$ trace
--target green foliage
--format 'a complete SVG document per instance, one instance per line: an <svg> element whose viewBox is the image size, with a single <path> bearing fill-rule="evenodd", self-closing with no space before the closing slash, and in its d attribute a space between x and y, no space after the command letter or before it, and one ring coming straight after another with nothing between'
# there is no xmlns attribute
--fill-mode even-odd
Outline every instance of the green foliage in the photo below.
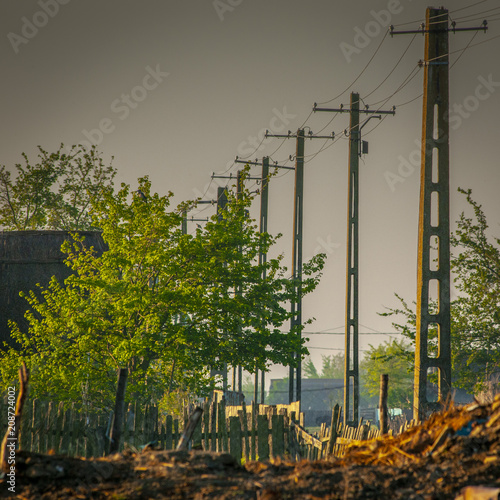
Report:
<svg viewBox="0 0 500 500"><path fill-rule="evenodd" d="M388 395L388 406L392 408L412 408L413 394L413 354L410 349L410 345L403 340L392 340L383 343L376 347L370 345L370 349L365 355L360 364L360 369L363 373L363 383L361 387L361 396L368 398L376 398L378 401L380 386L380 375L385 373L389 375Z"/></svg>
<svg viewBox="0 0 500 500"><path fill-rule="evenodd" d="M344 354L340 351L338 354L326 355L322 355L322 369L320 374L318 371L309 356L303 361L302 370L305 378L319 378L344 379Z"/></svg>
<svg viewBox="0 0 500 500"><path fill-rule="evenodd" d="M304 378L308 378L315 379L320 378L320 377L314 364L309 356L304 359L302 366L302 373Z"/></svg>
<svg viewBox="0 0 500 500"><path fill-rule="evenodd" d="M493 244L487 236L488 226L485 215L480 205L471 198L471 190L465 191L461 189L473 211L474 218L461 214L456 232L452 236L452 245L460 251L452 260L455 285L460 296L452 303L452 315L453 361L455 378L457 386L473 389L477 392L483 390L492 378L500 374L500 238L493 237Z"/></svg>
<svg viewBox="0 0 500 500"><path fill-rule="evenodd" d="M75 234L73 243L65 243L62 249L67 255L66 263L74 272L61 286L54 278L42 292L41 300L33 293L27 294L29 330L24 332L12 324L13 335L23 347L19 352L12 350L0 355L0 370L4 387L14 378L20 362L25 360L33 375L32 393L37 396L69 401L83 398L101 406L109 406L113 400L117 368L127 367L129 371L128 387L130 395L145 402L159 400L164 393L181 390L200 395L213 386L207 366L220 370L224 362L251 372L256 368L266 370L271 363L288 364L294 361L292 353L307 353L297 329L282 332L280 328L292 318L286 303L314 290L319 280L325 256L320 254L304 265L303 280L300 290L288 277L279 257L258 265L259 251L267 251L277 239L266 233L260 235L252 220L245 215L253 196L246 189L238 199L231 195L221 221L214 215L204 228L198 228L193 235L183 234L181 228L183 210L192 204L182 204L173 210L168 210L172 194L161 196L151 192L151 182L145 177L138 180L142 198L123 183L118 193L104 191L102 198L93 202L93 224L101 229L108 250L99 256L85 246L82 238ZM261 278L265 268L266 280Z"/></svg>
<svg viewBox="0 0 500 500"><path fill-rule="evenodd" d="M82 146L74 146L66 153L62 144L56 153L49 153L39 147L38 163L31 164L26 154L22 154L25 164L15 164L16 176L13 180L10 171L4 166L0 166L0 226L7 230L51 229L55 230L84 230L93 228L90 211L92 200L97 200L112 189L113 181L116 171L112 166L105 166L94 145L89 151Z"/></svg>
<svg viewBox="0 0 500 500"><path fill-rule="evenodd" d="M451 256L451 266L454 280L459 296L451 302L451 336L453 385L471 392L480 392L499 373L500 359L500 239L493 237L493 243L488 240L488 226L486 217L480 205L472 199L471 191L458 190L464 194L475 216L467 218L463 212L457 222L457 229L451 238L451 244L456 250ZM396 294L401 306L397 308L389 308L382 316L398 316L403 318L403 322L394 322L393 326L414 344L416 332L416 316L414 308L409 306L403 298ZM437 355L437 330L429 330L429 349L432 354Z"/></svg>

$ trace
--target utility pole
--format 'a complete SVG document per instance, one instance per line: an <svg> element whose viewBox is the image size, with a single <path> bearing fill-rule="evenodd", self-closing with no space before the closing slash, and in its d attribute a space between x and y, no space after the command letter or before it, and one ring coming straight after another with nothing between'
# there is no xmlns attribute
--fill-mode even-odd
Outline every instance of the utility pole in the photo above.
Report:
<svg viewBox="0 0 500 500"><path fill-rule="evenodd" d="M302 308L301 291L302 269L303 224L303 198L304 176L304 129L297 130L296 151L294 203L293 228L292 267L292 279L294 282L294 290L298 295L296 301L292 301L291 308L292 315L291 322L291 329L299 327L298 335L301 336L300 327L302 324ZM301 356L294 353L296 360L296 366L290 365L289 370L289 403L301 400ZM296 391L296 399L294 399L294 374L296 377L295 383Z"/></svg>
<svg viewBox="0 0 500 500"><path fill-rule="evenodd" d="M260 233L267 233L268 209L268 195L269 173L269 157L263 157L262 162L254 161L249 161L239 160L237 156L234 162L249 165L262 165L261 181L260 216ZM261 371L260 393L261 397L260 399L262 405L265 401L265 371ZM259 385L258 368L255 369L254 384L254 401L257 405L258 399L258 391ZM267 261L267 253L259 252L259 265L264 265ZM274 162L273 167L276 169L283 169L294 170L294 167L281 166ZM264 268L262 274L262 279L266 280L266 271Z"/></svg>
<svg viewBox="0 0 500 500"><path fill-rule="evenodd" d="M242 393L242 366L233 366L232 379L232 391ZM218 196L217 200L218 206L218 220L221 221L223 216L222 214L227 204L227 193L226 188L218 187ZM238 171L236 176L237 184L236 188L237 190L237 199L241 199L243 191L243 175L241 171ZM223 380L223 389L225 386L227 390L227 363L224 363ZM228 176L211 174L212 179L216 178L221 179L234 179L232 173ZM238 286L235 291L235 295L242 294L241 290ZM250 177L248 179L257 179L255 177ZM241 163L248 163L246 162L238 161ZM258 177L257 180L261 180Z"/></svg>
<svg viewBox="0 0 500 500"><path fill-rule="evenodd" d="M294 136L289 130L288 135L270 134L266 131L266 137L296 138L295 173L294 202L293 225L292 268L292 278L295 284L294 289L298 296L296 300L291 302L291 330L298 328L297 335L301 336L300 328L302 325L302 302L301 298L302 282L302 256L303 234L303 198L304 176L304 142L305 138L304 129L299 129ZM297 353L293 353L293 357L296 365L290 364L289 371L289 403L301 400L301 358ZM334 139L334 134L327 136L314 136L311 130L308 135L308 139Z"/></svg>
<svg viewBox="0 0 500 500"><path fill-rule="evenodd" d="M358 301L359 297L358 286L359 227L359 157L358 153L360 137L359 120L359 94L351 93L350 112L349 155L347 234L347 257L346 290L345 346L344 387L344 423L354 425L358 422L359 395L359 370ZM352 408L353 416L350 420L350 399L351 383L352 385Z"/></svg>
<svg viewBox="0 0 500 500"><path fill-rule="evenodd" d="M358 308L359 290L358 273L359 247L359 159L362 153L363 149L367 150L367 144L361 141L361 129L373 118L381 119L381 114L395 114L394 107L391 111L371 110L367 108L360 110L360 102L359 93L351 93L349 109L340 108L336 109L318 108L314 105L313 111L327 111L341 113L346 112L350 113L349 140L349 163L348 186L347 229L346 307L345 330L344 396L344 425L356 426L359 418L359 333ZM371 115L360 125L360 113Z"/></svg>
<svg viewBox="0 0 500 500"><path fill-rule="evenodd" d="M448 27L448 9L426 8L426 24L418 31L395 31L391 25L391 34L425 33L425 59L419 63L424 66L424 85L422 135L422 148L418 239L416 337L414 393L414 418L420 420L426 418L427 413L440 408L450 394L451 384L450 284L449 161L449 127L448 123L449 99L449 31L460 31L487 30L487 21L481 27L467 28L456 28L454 23ZM438 401L429 401L427 391L428 377L434 369L438 369ZM430 334L437 331L438 342L437 354L429 351L428 339ZM435 254L431 253L433 247L437 250Z"/></svg>
<svg viewBox="0 0 500 500"><path fill-rule="evenodd" d="M267 225L268 227L268 194L269 172L269 157L264 157L262 160L262 165L260 203L260 219L259 230L261 234L268 232ZM258 403L259 383L259 371L256 366L254 382L254 401L256 405ZM261 404L264 404L265 394L265 371L261 370L261 396L260 398ZM267 253L260 251L259 254L259 265L264 266L267 261ZM265 267L262 271L262 280L265 281L267 275Z"/></svg>
<svg viewBox="0 0 500 500"><path fill-rule="evenodd" d="M217 209L218 221L221 222L223 218L223 214L226 208L227 202L228 201L226 188L219 186L217 190ZM225 398L227 393L228 387L228 377L227 362L224 362L223 367L222 374L223 394Z"/></svg>
<svg viewBox="0 0 500 500"><path fill-rule="evenodd" d="M239 170L237 173L237 199L239 202L242 198L243 186L243 180L242 171ZM233 371L237 369L238 373L238 393L242 395L242 367L241 365L233 367ZM241 287L237 287L235 291L235 295L241 296L242 292ZM238 250L241 252L241 248Z"/></svg>

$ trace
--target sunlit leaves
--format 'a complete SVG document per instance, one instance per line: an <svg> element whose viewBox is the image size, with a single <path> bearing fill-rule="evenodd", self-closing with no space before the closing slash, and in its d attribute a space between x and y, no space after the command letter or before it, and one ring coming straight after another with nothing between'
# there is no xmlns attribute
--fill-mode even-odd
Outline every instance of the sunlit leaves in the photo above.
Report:
<svg viewBox="0 0 500 500"><path fill-rule="evenodd" d="M4 382L13 376L15 363L22 356L37 373L33 380L33 390L40 395L56 395L60 398L89 400L101 405L109 405L112 400L117 368L127 367L129 371L129 394L143 401L158 400L165 392L187 389L200 392L210 387L211 381L207 367L221 367L223 363L242 366L245 370L266 369L270 363L288 364L294 361L293 353L305 354L304 340L297 335L298 329L283 332L291 317L289 302L315 289L326 257L318 255L304 265L302 287L295 287L281 263L281 257L270 259L264 264L258 264L259 252L266 252L277 241L272 235L259 233L254 222L245 214L254 197L245 189L238 198L229 193L227 206L220 221L215 214L204 228L200 228L192 234L183 234L181 228L183 205L170 209L172 194L161 196L152 192L149 178L142 177L134 191L124 183L117 192L105 192L92 203L92 225L101 229L107 250L100 256L85 246L85 241L75 233L72 243L65 243L66 262L73 272L63 286L53 280L43 294L43 301L30 294L29 332L22 332L15 328L15 336L23 346L23 354L10 351L4 358L6 362L1 369Z"/></svg>

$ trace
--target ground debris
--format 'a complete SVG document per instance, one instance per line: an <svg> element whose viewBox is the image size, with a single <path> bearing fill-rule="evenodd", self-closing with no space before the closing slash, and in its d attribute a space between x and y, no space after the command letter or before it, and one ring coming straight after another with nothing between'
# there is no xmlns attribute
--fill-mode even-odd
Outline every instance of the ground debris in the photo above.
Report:
<svg viewBox="0 0 500 500"><path fill-rule="evenodd" d="M16 492L11 498L61 499L71 498L90 499L186 499L253 499L257 500L286 499L441 499L461 500L498 498L500 490L500 396L488 405L476 404L461 408L450 408L400 435L387 437L350 446L342 459L293 462L282 460L271 462L251 462L242 467L228 454L197 451L161 451L147 450L141 453L130 451L100 459L89 460L52 455L44 455L20 451L17 455ZM8 495L6 480L0 479L0 499Z"/></svg>

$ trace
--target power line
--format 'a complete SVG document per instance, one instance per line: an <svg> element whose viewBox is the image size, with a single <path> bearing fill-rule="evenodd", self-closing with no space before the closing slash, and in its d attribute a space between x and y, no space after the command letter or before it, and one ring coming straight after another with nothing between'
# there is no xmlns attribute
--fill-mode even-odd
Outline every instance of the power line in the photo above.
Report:
<svg viewBox="0 0 500 500"><path fill-rule="evenodd" d="M394 92L386 98L375 102L370 104L370 106L374 106L380 104L381 102L383 107L387 102L389 100L394 96L400 92L405 86L409 84L418 73L421 68L417 63L412 69L408 75Z"/></svg>
<svg viewBox="0 0 500 500"><path fill-rule="evenodd" d="M404 51L403 53L398 60L393 68L377 87L365 96L366 99L382 86L396 69L399 64L409 49L415 39L417 35L418 34L415 34Z"/></svg>
<svg viewBox="0 0 500 500"><path fill-rule="evenodd" d="M480 4L484 3L489 0L481 0L471 5L457 9L453 10L454 11L449 11L449 13L453 13L468 9Z"/></svg>
<svg viewBox="0 0 500 500"><path fill-rule="evenodd" d="M378 46L376 50L368 62L356 78L348 85L344 91L329 100L322 102L317 103L321 105L323 104L327 104L333 101L338 99L340 97L346 92L356 83L366 70L373 60L379 51L389 32L387 30L384 36Z"/></svg>
<svg viewBox="0 0 500 500"><path fill-rule="evenodd" d="M469 21L473 20L477 20L477 18L475 19L467 19L475 16L479 16L479 15L488 13L493 11L497 11L500 10L500 7L496 7L483 11L477 12L467 15L455 18L453 19L458 22L458 20L466 19ZM462 22L466 22L464 21L459 21Z"/></svg>
<svg viewBox="0 0 500 500"><path fill-rule="evenodd" d="M450 69L450 71L453 67L460 59L466 51L470 46L473 40L474 40L478 33L478 31L476 31L471 38L471 39L464 49L462 51L455 61L451 64Z"/></svg>

